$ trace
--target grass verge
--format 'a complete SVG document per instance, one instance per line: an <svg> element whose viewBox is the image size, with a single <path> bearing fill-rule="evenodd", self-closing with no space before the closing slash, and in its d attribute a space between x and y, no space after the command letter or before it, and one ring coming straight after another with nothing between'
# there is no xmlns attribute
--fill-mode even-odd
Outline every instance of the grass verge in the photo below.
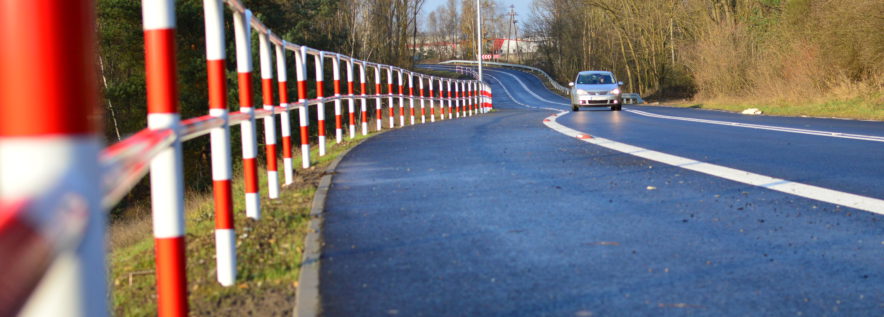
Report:
<svg viewBox="0 0 884 317"><path fill-rule="evenodd" d="M739 112L749 108L759 108L765 115L782 116L799 116L853 119L884 121L884 92L870 94L851 98L835 98L809 101L805 102L778 101L727 99L700 100L670 103L666 104L672 106L721 110Z"/></svg>
<svg viewBox="0 0 884 317"><path fill-rule="evenodd" d="M262 219L257 221L245 218L242 173L239 167L233 182L234 202L238 261L237 284L226 288L215 282L214 207L211 193L188 193L186 197L186 211L187 272L191 315L201 316L292 315L304 238L309 220L310 205L320 178L331 161L373 134L350 140L346 138L342 144L329 143L327 155L319 157L315 145L311 154L312 168L301 169L300 155L294 159L295 171L294 183L280 191L280 199L267 199L266 172L263 168L260 172ZM154 268L154 253L149 206L136 206L138 218L112 224L109 233L110 284L114 316L155 316L157 312Z"/></svg>

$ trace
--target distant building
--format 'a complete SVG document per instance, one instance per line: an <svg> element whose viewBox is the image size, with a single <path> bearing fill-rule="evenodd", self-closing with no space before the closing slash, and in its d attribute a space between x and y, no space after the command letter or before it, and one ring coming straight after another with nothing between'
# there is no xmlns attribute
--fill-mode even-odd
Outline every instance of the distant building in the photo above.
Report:
<svg viewBox="0 0 884 317"><path fill-rule="evenodd" d="M462 43L454 41L438 41L436 42L424 42L417 44L417 50L419 54L424 55L447 56L454 56L458 54L461 50ZM411 49L415 47L415 45L408 44L408 48Z"/></svg>
<svg viewBox="0 0 884 317"><path fill-rule="evenodd" d="M491 41L492 46L491 51L485 51L482 58L488 60L492 59L496 60L509 53L514 57L519 54L529 54L537 51L539 40L532 38L509 39L497 38L495 39L486 39L486 41ZM460 58L466 43L464 41L452 40L433 41L429 37L421 36L417 45L408 45L409 49L417 48L418 55L425 56L449 57Z"/></svg>
<svg viewBox="0 0 884 317"><path fill-rule="evenodd" d="M532 53L536 52L538 47L538 41L534 39L528 39L523 38L519 39L494 39L493 47L493 51L495 54L499 54L506 55L504 54Z"/></svg>

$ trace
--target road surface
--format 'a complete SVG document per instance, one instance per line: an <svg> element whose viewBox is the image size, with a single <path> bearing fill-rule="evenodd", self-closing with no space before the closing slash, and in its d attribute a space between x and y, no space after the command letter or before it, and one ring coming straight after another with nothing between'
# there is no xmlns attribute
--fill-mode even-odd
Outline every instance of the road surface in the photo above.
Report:
<svg viewBox="0 0 884 317"><path fill-rule="evenodd" d="M355 149L340 163L326 205L320 293L325 316L536 316L679 315L883 315L884 308L884 216L871 211L846 207L686 169L589 143L551 129L543 121L552 114L569 108L566 100L544 89L537 78L514 70L486 69L485 73L494 90L496 112L476 117L403 128L373 137ZM884 136L884 124L877 122L796 118L752 117L713 111L627 105L622 112L590 110L556 116L555 123L602 139L738 170L877 201L884 199L884 143L874 139ZM836 132L842 136L814 135L807 131Z"/></svg>

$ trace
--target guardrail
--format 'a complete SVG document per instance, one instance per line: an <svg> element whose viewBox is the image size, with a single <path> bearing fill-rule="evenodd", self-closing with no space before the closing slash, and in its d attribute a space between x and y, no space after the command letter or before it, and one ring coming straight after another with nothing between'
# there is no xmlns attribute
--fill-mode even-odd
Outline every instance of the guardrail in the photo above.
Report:
<svg viewBox="0 0 884 317"><path fill-rule="evenodd" d="M290 43L279 38L237 0L204 0L209 107L207 116L180 120L176 87L174 0L142 1L147 93L148 128L104 150L93 116L99 103L97 80L94 70L95 10L90 1L45 0L12 2L4 8L20 19L0 19L0 43L12 43L0 53L0 259L0 279L4 285L0 297L0 315L97 316L108 314L104 242L107 209L116 204L150 169L151 199L155 242L158 310L160 316L184 316L188 314L185 262L184 186L181 142L210 134L216 226L217 280L227 287L236 281L236 255L231 186L232 167L230 126L241 125L247 217L261 218L257 171L257 119L263 119L269 199L279 197L277 132L281 133L284 183L293 183L290 111L298 110L302 168L310 167L310 106L316 106L318 155L326 155L326 104L334 102L335 140L340 143L344 135L343 101L348 101L347 132L354 139L358 121L363 135L369 133L368 101L375 100L376 130L383 130L382 113L386 97L390 129L395 127L395 98L399 98L399 127L406 125L406 98L411 125L416 123L415 102L419 102L421 123L426 122L426 108L430 108L430 121L436 121L435 107L449 119L471 116L491 110L490 87L482 82L436 77ZM240 111L229 113L226 99L224 14L225 2L233 17ZM258 36L263 108L256 109L252 99L252 29ZM288 96L286 58L294 54L298 102L291 102ZM308 57L313 56L315 62L316 98L307 97ZM332 61L334 96L323 96L325 61ZM375 93L368 94L366 70L374 68ZM273 99L273 54L276 59L278 104ZM346 74L346 92L341 92L341 66ZM381 73L386 71L387 93L381 91ZM358 68L360 92L355 91L354 66ZM424 96L424 83L429 87L429 96ZM393 73L399 81L394 91ZM434 97L434 84L440 93ZM408 94L404 91L407 76Z"/></svg>
<svg viewBox="0 0 884 317"><path fill-rule="evenodd" d="M644 101L640 96L640 94L636 93L622 93L621 96L622 99L624 104L640 104L644 103Z"/></svg>

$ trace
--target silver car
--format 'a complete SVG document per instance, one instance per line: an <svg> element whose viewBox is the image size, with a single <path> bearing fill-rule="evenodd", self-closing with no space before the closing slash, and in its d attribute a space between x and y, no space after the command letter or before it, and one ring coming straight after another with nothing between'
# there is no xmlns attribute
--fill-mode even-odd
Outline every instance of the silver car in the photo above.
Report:
<svg viewBox="0 0 884 317"><path fill-rule="evenodd" d="M578 111L580 107L609 107L614 111L618 111L622 109L622 101L620 87L624 82L617 82L613 73L606 71L583 71L578 73L576 80L570 83L571 88L570 95L571 97L572 111Z"/></svg>

